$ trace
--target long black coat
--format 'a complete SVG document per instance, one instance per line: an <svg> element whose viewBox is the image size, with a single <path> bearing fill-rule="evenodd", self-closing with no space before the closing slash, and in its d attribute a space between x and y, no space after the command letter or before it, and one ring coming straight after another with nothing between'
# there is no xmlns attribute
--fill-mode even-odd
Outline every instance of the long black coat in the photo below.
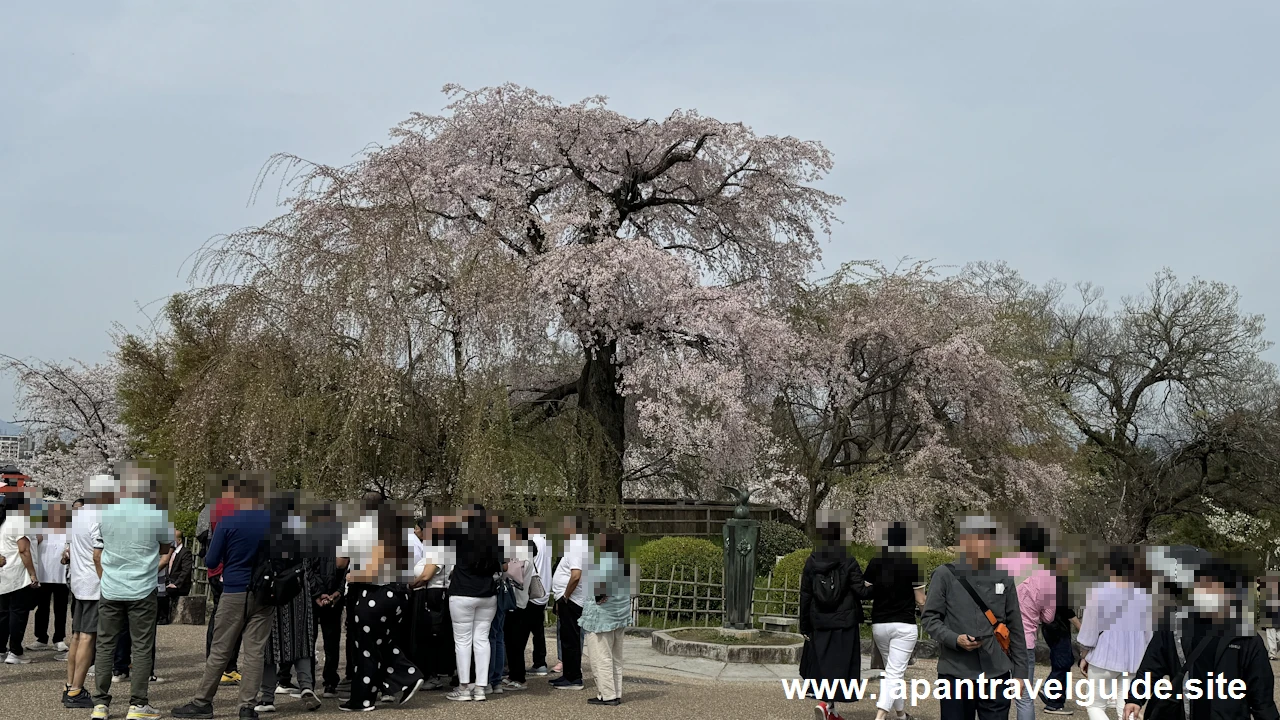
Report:
<svg viewBox="0 0 1280 720"><path fill-rule="evenodd" d="M800 592L800 614L799 621L801 633L806 635L822 630L857 629L863 621L862 600L870 595L872 589L865 585L860 566L856 558L850 557L844 547L816 549L806 561L802 572ZM828 611L818 608L813 598L814 577L837 566L843 566L846 576L844 596L835 610Z"/></svg>

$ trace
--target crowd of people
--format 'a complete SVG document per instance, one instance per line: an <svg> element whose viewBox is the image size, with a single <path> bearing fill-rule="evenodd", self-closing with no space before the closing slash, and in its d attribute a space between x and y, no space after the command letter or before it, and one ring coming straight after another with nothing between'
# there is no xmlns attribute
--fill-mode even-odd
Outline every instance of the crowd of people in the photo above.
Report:
<svg viewBox="0 0 1280 720"><path fill-rule="evenodd" d="M552 689L584 690L583 654L592 668L595 705L618 705L622 698L622 636L631 619L632 579L621 533L609 528L589 540L581 519L569 515L553 530L563 550L553 564L553 543L539 520L511 524L480 506L415 518L376 493L350 505L315 501L293 491L273 492L266 475L228 474L196 523L194 543L173 527L154 476L132 465L119 474L90 477L83 498L67 504L10 495L0 516L0 659L13 666L31 662L26 650L51 652L67 665L61 703L104 720L111 714L113 688L129 687L127 720L161 717L148 696L157 676L156 627L170 622L179 599L191 593L196 557L203 558L212 605L206 633L205 662L193 698L168 713L176 718L212 718L218 690L235 695L239 718L255 718L288 701L314 711L328 700L353 713L408 703L424 691L437 690L447 700L473 702L527 689L531 677L549 677ZM1278 720L1270 661L1280 659L1280 574L1256 578L1261 605L1254 607L1244 569L1208 555L1190 563L1189 574L1164 583L1149 548L1115 547L1102 554L1102 578L1086 585L1074 554L1053 546L1047 529L1031 521L1013 529L1016 548L997 554L995 545L1004 528L984 515L958 523L958 556L925 578L908 545L906 526L891 524L880 552L863 568L849 552L846 529L837 520L819 523L817 546L804 565L800 589L800 628L805 640L800 676L814 680L859 680L864 599L871 602L871 640L883 663L875 720L909 720L903 681L922 629L938 646L937 679L953 689L938 697L942 720L1034 719L1036 712L1067 715L1081 708L1090 720L1132 720L1140 711L1147 720ZM1180 684L1193 676L1243 681L1244 694L1161 699L1133 693L1128 682L1145 674ZM1051 680L1064 687L1070 672L1105 689L1073 697L1065 692L987 693L976 687L990 681L1035 680L1038 636L1048 648ZM858 700L847 689L818 698L817 720L839 719L838 704ZM554 616L557 663L548 667L547 614ZM23 645L33 615L35 643Z"/></svg>
<svg viewBox="0 0 1280 720"><path fill-rule="evenodd" d="M623 535L610 527L589 540L582 519L569 515L556 527L564 549L552 567L553 542L539 521L507 522L479 505L416 519L377 493L350 505L319 502L292 491L272 492L267 476L243 472L221 478L220 495L201 512L193 548L171 523L155 477L132 465L118 474L90 477L83 497L69 506L14 495L0 518L0 655L9 665L31 662L24 650L53 650L68 664L61 700L65 707L90 709L93 720L110 718L113 686L129 686L127 720L161 717L148 696L151 684L166 681L157 674L156 627L170 622L178 599L190 593L195 558L202 555L212 604L207 627L204 668L192 699L167 713L176 718L212 718L218 690L236 694L239 718L256 718L289 701L314 711L329 700L345 711L364 712L408 703L423 691L438 690L447 700L473 702L527 689L530 676L544 678L555 689L584 690L583 655L587 655L595 680L594 705L619 705L622 697L622 633L631 620L632 573L624 558ZM557 663L548 667L547 613L554 615ZM36 644L22 645L34 610ZM71 610L70 634L64 630L68 606Z"/></svg>
<svg viewBox="0 0 1280 720"><path fill-rule="evenodd" d="M927 582L908 548L906 525L894 522L879 554L864 568L848 553L845 530L838 521L826 521L819 529L819 544L805 564L801 580L800 629L806 640L800 673L809 680L861 679L859 641L863 599L871 599L871 635L884 667L876 705L876 720L907 720L903 679L919 636L916 622L938 646L937 679L946 691L936 695L943 720L1007 720L1012 706L1019 720L1035 720L1037 700L1048 714L1069 715L1068 671L1084 677L1093 689L1074 698L1091 720L1135 720L1140 711L1145 720L1280 720L1273 697L1274 679L1270 661L1280 659L1280 575L1258 578L1261 604L1255 609L1245 571L1237 564L1207 556L1191 560L1192 568L1164 583L1156 567L1165 559L1143 548L1115 547L1105 553L1103 579L1084 588L1082 611L1070 585L1082 581L1069 552L1053 551L1047 530L1032 522L1016 528L1014 551L995 558L995 541L1003 528L986 516L970 516L958 524L958 559L937 568ZM1148 674L1152 679L1167 678L1179 693L1188 677L1243 681L1241 696L1190 692L1168 699L1143 697L1130 682ZM817 720L840 718L837 704L857 701L849 686L826 685L833 690L814 707ZM1035 693L1037 633L1048 647L1051 672ZM1032 681L1022 692L987 691L987 683L1012 679ZM1084 651L1077 660L1075 644Z"/></svg>

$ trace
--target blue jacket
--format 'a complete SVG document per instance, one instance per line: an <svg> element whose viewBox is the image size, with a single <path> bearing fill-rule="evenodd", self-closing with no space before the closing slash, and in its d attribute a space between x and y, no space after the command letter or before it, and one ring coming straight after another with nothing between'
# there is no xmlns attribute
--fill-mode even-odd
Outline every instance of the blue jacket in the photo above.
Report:
<svg viewBox="0 0 1280 720"><path fill-rule="evenodd" d="M247 592L254 568L258 550L269 529L269 512L264 509L238 510L218 523L205 558L206 567L216 567L220 562L223 566L223 593Z"/></svg>

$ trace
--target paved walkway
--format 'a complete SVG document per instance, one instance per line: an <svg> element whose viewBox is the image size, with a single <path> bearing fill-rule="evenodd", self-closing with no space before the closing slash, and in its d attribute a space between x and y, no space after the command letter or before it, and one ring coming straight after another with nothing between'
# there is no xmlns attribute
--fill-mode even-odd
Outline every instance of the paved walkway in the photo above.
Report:
<svg viewBox="0 0 1280 720"><path fill-rule="evenodd" d="M652 649L649 638L628 636L624 640L624 674L639 674L663 677L674 677L722 682L765 682L779 688L779 678L794 678L798 676L798 665L761 665L724 662L700 658L686 658L663 655ZM864 657L864 666L868 663Z"/></svg>
<svg viewBox="0 0 1280 720"><path fill-rule="evenodd" d="M669 720L773 720L779 718L813 718L811 701L788 701L777 678L795 676L795 666L750 666L695 659L663 657L651 651L648 638L627 637L624 642L624 703L618 707L596 707L585 704L594 691L589 670L585 692L553 690L542 678L531 678L528 691L498 695L483 703L458 703L445 700L442 692L423 693L406 706L381 706L374 717L497 720L550 719ZM89 710L65 710L58 701L66 665L53 660L52 652L30 653L35 663L19 666L0 665L0 717L27 720L88 720ZM203 668L204 628L188 626L160 627L158 651L158 670L169 681L151 688L151 702L165 712L188 701ZM277 713L263 718L345 717L329 699L319 712L307 713L294 701L284 700ZM223 689L214 703L218 718L236 718L235 694ZM875 708L869 701L843 707L845 717L872 720ZM934 662L922 659L908 669L908 678L935 678ZM928 701L911 711L916 720L938 720L937 702ZM125 709L118 702L112 717L123 718ZM1084 712L1077 709L1073 720L1086 720ZM549 647L554 650L554 636L549 636ZM1050 720L1053 716L1040 714L1040 720ZM873 677L864 668L863 677Z"/></svg>

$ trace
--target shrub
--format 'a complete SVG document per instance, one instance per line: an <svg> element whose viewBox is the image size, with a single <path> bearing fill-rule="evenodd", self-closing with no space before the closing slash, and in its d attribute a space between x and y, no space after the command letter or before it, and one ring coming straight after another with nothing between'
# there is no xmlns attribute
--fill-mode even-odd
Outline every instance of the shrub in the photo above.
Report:
<svg viewBox="0 0 1280 720"><path fill-rule="evenodd" d="M708 540L689 537L664 537L642 544L633 552L633 559L640 568L643 578L669 578L673 568L678 580L682 569L691 581L694 569L698 570L699 579L712 578L719 580L723 567L723 550L719 545Z"/></svg>
<svg viewBox="0 0 1280 720"><path fill-rule="evenodd" d="M778 561L773 570L774 584L780 585L785 579L791 588L798 587L804 565L812 551L812 548L802 548L788 554Z"/></svg>
<svg viewBox="0 0 1280 720"><path fill-rule="evenodd" d="M169 512L170 519L176 530L181 530L187 542L193 542L196 534L196 527L199 515L199 511L184 511L178 510Z"/></svg>
<svg viewBox="0 0 1280 720"><path fill-rule="evenodd" d="M792 587L797 587L805 563L812 551L811 548L805 548L791 553L779 561L773 572L776 584L781 584L783 578L788 578ZM923 577L927 581L937 567L954 560L956 556L944 549L927 549L913 555ZM860 567L865 569L871 558L878 554L879 549L873 546L856 544L850 547L850 554L858 560Z"/></svg>
<svg viewBox="0 0 1280 720"><path fill-rule="evenodd" d="M757 573L763 576L772 570L779 556L785 556L799 549L811 547L811 542L805 534L795 527L774 521L765 521L760 524L757 548Z"/></svg>
<svg viewBox="0 0 1280 720"><path fill-rule="evenodd" d="M723 605L722 591L718 588L694 585L695 569L698 583L720 583L723 572L723 550L721 545L704 539L688 537L665 537L642 544L631 555L640 570L642 580L639 584L639 591L642 595L640 609L642 621L650 625L669 627L690 624L719 624L719 616L707 612L721 610ZM645 612L648 607L653 613Z"/></svg>

